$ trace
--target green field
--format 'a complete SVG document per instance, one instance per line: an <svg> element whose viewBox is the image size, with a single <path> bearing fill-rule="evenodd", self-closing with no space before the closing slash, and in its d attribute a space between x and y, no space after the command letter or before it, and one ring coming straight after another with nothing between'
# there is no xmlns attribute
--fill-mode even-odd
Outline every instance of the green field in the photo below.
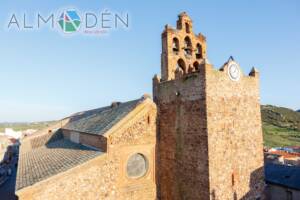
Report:
<svg viewBox="0 0 300 200"><path fill-rule="evenodd" d="M29 129L34 129L39 130L44 128L48 126L54 122L55 121L50 121L48 122L42 122L26 123L0 123L0 132L4 132L5 128L11 128L16 131L21 131Z"/></svg>
<svg viewBox="0 0 300 200"><path fill-rule="evenodd" d="M263 126L264 146L269 147L275 147L294 146L300 146L300 131L286 128L279 127L272 125L264 123Z"/></svg>
<svg viewBox="0 0 300 200"><path fill-rule="evenodd" d="M263 126L264 140L264 145L267 147L300 146L300 113L290 109L286 108L273 106L269 105L264 105L266 106L261 106Z"/></svg>

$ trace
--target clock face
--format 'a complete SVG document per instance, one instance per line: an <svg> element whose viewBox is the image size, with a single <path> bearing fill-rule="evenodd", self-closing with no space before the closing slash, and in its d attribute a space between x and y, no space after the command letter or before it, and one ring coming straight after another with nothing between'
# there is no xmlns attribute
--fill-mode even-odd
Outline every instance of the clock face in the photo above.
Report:
<svg viewBox="0 0 300 200"><path fill-rule="evenodd" d="M240 78L240 71L239 67L236 63L232 62L233 63L230 63L228 68L228 72L230 79L234 81L238 81Z"/></svg>

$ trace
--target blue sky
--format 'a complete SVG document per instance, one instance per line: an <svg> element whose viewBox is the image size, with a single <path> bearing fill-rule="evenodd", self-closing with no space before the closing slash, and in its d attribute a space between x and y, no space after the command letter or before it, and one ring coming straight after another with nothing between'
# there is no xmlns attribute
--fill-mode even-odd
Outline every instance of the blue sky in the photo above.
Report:
<svg viewBox="0 0 300 200"><path fill-rule="evenodd" d="M186 10L194 22L194 31L203 33L207 38L207 54L211 63L218 69L232 54L245 73L249 73L252 66L256 66L260 70L261 76L261 100L263 104L271 104L289 107L293 109L300 109L300 97L299 93L300 77L300 1L265 0L239 1L206 1L194 0L168 1L106 0L98 1L94 0L84 1L39 1L35 0L19 1L12 0L1 3L0 10L0 102L0 122L15 121L37 121L59 119L75 112L107 105L114 101L124 101L137 98L146 93L152 93L152 76L160 71L161 33L165 24L175 25L179 13ZM58 12L66 8L76 8L80 13L91 12L100 13L105 9L115 13L129 13L129 29L122 28L110 31L106 36L88 36L84 34L64 35L57 29L53 30L46 25L39 29L20 31L7 28L10 17L14 12L21 23L25 12L29 24L36 24L35 14L40 13L46 16L52 13L56 13L55 18L59 17Z"/></svg>

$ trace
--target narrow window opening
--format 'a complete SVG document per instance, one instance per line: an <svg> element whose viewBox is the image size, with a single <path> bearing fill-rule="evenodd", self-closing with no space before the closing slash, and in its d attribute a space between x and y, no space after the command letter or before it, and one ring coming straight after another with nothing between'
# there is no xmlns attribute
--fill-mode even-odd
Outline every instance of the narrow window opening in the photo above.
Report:
<svg viewBox="0 0 300 200"><path fill-rule="evenodd" d="M232 186L236 185L235 184L235 176L233 172L232 174Z"/></svg>
<svg viewBox="0 0 300 200"><path fill-rule="evenodd" d="M177 38L173 38L173 42L172 47L173 51L177 53L178 51L179 53L179 40Z"/></svg>
<svg viewBox="0 0 300 200"><path fill-rule="evenodd" d="M190 27L189 23L185 23L186 33L190 33Z"/></svg>
<svg viewBox="0 0 300 200"><path fill-rule="evenodd" d="M183 59L179 59L177 63L177 68L178 68L184 72L186 72L186 67L185 63Z"/></svg>
<svg viewBox="0 0 300 200"><path fill-rule="evenodd" d="M192 44L191 39L187 36L184 40L184 45L185 55L191 55L192 53Z"/></svg>
<svg viewBox="0 0 300 200"><path fill-rule="evenodd" d="M198 42L196 49L196 58L198 59L202 59L203 58L202 51L202 47Z"/></svg>
<svg viewBox="0 0 300 200"><path fill-rule="evenodd" d="M196 72L197 71L199 70L199 63L198 62L194 62L193 66Z"/></svg>

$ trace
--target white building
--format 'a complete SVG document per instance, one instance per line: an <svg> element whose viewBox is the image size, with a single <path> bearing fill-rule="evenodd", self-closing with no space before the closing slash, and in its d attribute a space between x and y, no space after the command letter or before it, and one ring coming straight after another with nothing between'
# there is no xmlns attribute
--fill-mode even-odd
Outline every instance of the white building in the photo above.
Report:
<svg viewBox="0 0 300 200"><path fill-rule="evenodd" d="M18 139L22 138L23 134L23 132L21 131L14 131L13 129L9 128L5 128L5 132L4 135L5 135L12 138L17 139Z"/></svg>

